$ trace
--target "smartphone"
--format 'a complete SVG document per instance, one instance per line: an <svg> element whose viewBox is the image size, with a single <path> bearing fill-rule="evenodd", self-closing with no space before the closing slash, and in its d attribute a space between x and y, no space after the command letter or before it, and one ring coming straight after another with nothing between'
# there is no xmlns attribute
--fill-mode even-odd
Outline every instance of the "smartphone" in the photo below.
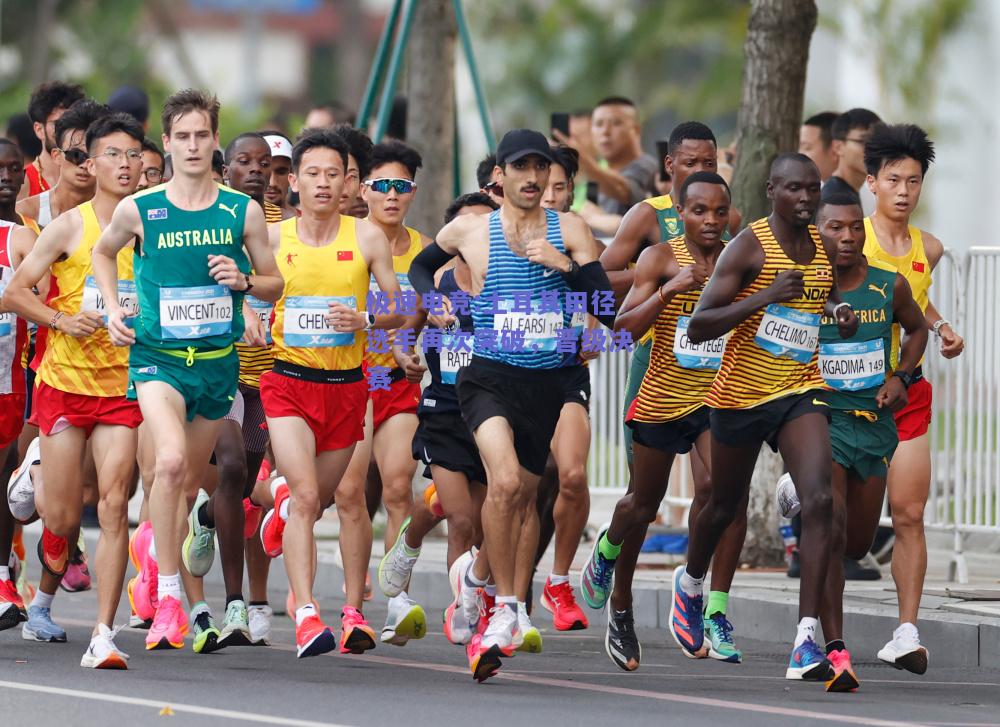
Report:
<svg viewBox="0 0 1000 727"><path fill-rule="evenodd" d="M587 200L596 204L598 203L599 190L599 186L597 182L592 181L588 181L587 186L587 190L586 194Z"/></svg>
<svg viewBox="0 0 1000 727"><path fill-rule="evenodd" d="M555 112L550 114L550 129L558 131L565 136L568 137L570 133L569 128L569 113Z"/></svg>

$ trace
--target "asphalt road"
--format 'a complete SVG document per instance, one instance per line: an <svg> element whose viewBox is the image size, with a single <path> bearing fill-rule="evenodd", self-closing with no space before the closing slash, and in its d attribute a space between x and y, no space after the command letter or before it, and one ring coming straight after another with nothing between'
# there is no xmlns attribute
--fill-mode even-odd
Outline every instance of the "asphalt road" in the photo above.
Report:
<svg viewBox="0 0 1000 727"><path fill-rule="evenodd" d="M855 664L862 686L856 694L826 694L821 685L784 681L785 646L739 639L746 655L743 665L687 660L663 633L642 629L643 661L640 671L626 674L613 665L603 651L603 621L598 613L589 631L554 634L544 611L535 615L539 626L543 625L544 653L508 659L499 677L477 686L465 666L464 650L447 643L439 628L403 648L383 645L363 656L333 655L296 660L292 622L276 615L273 646L232 648L209 655L196 655L189 648L178 652L144 652L142 631L123 629L116 642L132 656L128 672L95 672L78 666L89 636L95 604L93 593L58 593L52 614L69 632L68 644L45 644L22 641L19 627L0 634L0 725L39 727L77 725L222 725L240 723L299 725L395 725L411 727L490 722L506 725L611 725L680 724L799 725L811 723L966 725L1000 724L1000 670L934 669L921 678L876 663L873 655L858 655ZM365 609L377 632L384 620L384 605L376 601ZM323 598L327 613L334 613L340 598ZM441 614L428 616L436 625Z"/></svg>

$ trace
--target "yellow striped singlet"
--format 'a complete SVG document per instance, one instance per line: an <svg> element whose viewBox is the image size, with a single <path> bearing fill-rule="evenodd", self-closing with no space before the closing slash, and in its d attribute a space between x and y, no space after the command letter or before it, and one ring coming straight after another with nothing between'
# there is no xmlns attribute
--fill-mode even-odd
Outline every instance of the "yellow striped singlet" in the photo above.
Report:
<svg viewBox="0 0 1000 727"><path fill-rule="evenodd" d="M695 346L688 341L686 335L687 324L699 300L702 289L676 295L660 313L653 326L655 332L649 365L629 414L629 420L647 423L662 423L682 418L704 405L704 399L715 377L725 344L725 337ZM695 262L685 243L684 237L680 236L666 243L670 245L680 267L691 265Z"/></svg>
<svg viewBox="0 0 1000 727"><path fill-rule="evenodd" d="M364 331L341 333L328 328L323 317L328 311L328 303L339 302L359 310L365 310L369 279L368 265L357 245L356 218L341 215L339 231L335 239L321 247L306 245L297 237L297 218L290 218L282 222L276 262L285 283L282 296L275 305L272 331L274 359L302 366L332 371L353 369L361 366L366 337Z"/></svg>
<svg viewBox="0 0 1000 727"><path fill-rule="evenodd" d="M101 397L124 396L127 388L129 348L114 346L105 327L88 336L77 338L54 329L48 331L45 352L37 372L38 379L54 388L70 393ZM82 238L67 259L55 262L51 267L51 290L47 305L67 316L72 316L83 310L104 312L104 302L94 280L91 259L92 251L102 231L91 202L87 201L77 207L83 223ZM137 304L133 274L133 248L130 244L120 250L117 256L119 304L128 311L134 311Z"/></svg>
<svg viewBox="0 0 1000 727"><path fill-rule="evenodd" d="M393 268L402 291L413 290L410 284L408 274L412 260L423 250L420 233L413 228L405 227L410 239L410 244L406 251L400 256L393 256ZM397 368L392 352L384 353L378 353L366 350L365 357L369 367L376 366L386 367L393 369ZM370 278L370 292L374 294L381 291L373 275Z"/></svg>
<svg viewBox="0 0 1000 727"><path fill-rule="evenodd" d="M796 269L804 272L804 297L760 310L734 328L727 344L720 369L705 399L707 405L718 409L745 409L789 395L827 388L819 372L817 351L819 321L833 284L832 269L815 226L810 225L808 230L816 251L812 262L805 264L796 263L787 256L775 238L766 218L753 222L751 227L765 254L764 264L756 279L736 296L734 303L767 288L779 272Z"/></svg>
<svg viewBox="0 0 1000 727"><path fill-rule="evenodd" d="M901 256L893 256L883 249L877 237L869 216L864 219L866 236L863 254L870 259L879 260L892 266L908 280L914 299L925 313L929 300L929 290L932 284L932 271L924 247L921 230L914 226L908 226L911 243L909 252ZM899 362L901 330L899 324L893 323L890 359L894 369Z"/></svg>

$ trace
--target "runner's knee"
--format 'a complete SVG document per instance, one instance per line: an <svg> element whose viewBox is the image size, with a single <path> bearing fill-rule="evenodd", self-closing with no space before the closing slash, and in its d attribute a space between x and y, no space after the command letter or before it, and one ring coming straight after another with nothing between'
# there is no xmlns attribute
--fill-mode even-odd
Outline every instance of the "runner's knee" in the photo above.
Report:
<svg viewBox="0 0 1000 727"><path fill-rule="evenodd" d="M581 464L577 464L559 471L559 497L568 503L581 504L589 500L589 493L587 489L587 477L585 467Z"/></svg>
<svg viewBox="0 0 1000 727"><path fill-rule="evenodd" d="M906 529L922 529L924 517L925 503L919 500L915 501L911 501L904 502L891 502L891 509L894 528L897 530Z"/></svg>
<svg viewBox="0 0 1000 727"><path fill-rule="evenodd" d="M155 468L155 482L157 486L172 489L179 489L183 487L185 477L187 473L187 465L186 458L183 452L179 450L171 450L157 453Z"/></svg>

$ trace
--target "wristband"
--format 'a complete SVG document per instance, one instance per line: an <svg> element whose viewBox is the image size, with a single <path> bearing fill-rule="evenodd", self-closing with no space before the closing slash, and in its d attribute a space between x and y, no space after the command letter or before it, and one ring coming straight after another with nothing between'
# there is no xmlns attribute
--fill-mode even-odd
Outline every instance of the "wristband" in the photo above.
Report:
<svg viewBox="0 0 1000 727"><path fill-rule="evenodd" d="M58 330L56 328L56 324L60 319L64 317L64 312L58 311L52 316L48 328Z"/></svg>
<svg viewBox="0 0 1000 727"><path fill-rule="evenodd" d="M375 321L375 316L373 313L365 311L365 323L364 330L370 330L374 327Z"/></svg>
<svg viewBox="0 0 1000 727"><path fill-rule="evenodd" d="M657 293L660 300L663 305L667 305L668 303L663 294L663 286L661 285L658 289Z"/></svg>
<svg viewBox="0 0 1000 727"><path fill-rule="evenodd" d="M899 378L903 384L905 389L909 389L913 381L913 376L909 374L902 370L898 370L893 373L893 376Z"/></svg>
<svg viewBox="0 0 1000 727"><path fill-rule="evenodd" d="M947 319L941 318L932 325L931 329L933 334L939 338L941 337L940 329L946 325L950 326L952 324Z"/></svg>
<svg viewBox="0 0 1000 727"><path fill-rule="evenodd" d="M246 287L243 292L247 293L254 287L250 279L250 274L244 274L245 281Z"/></svg>

